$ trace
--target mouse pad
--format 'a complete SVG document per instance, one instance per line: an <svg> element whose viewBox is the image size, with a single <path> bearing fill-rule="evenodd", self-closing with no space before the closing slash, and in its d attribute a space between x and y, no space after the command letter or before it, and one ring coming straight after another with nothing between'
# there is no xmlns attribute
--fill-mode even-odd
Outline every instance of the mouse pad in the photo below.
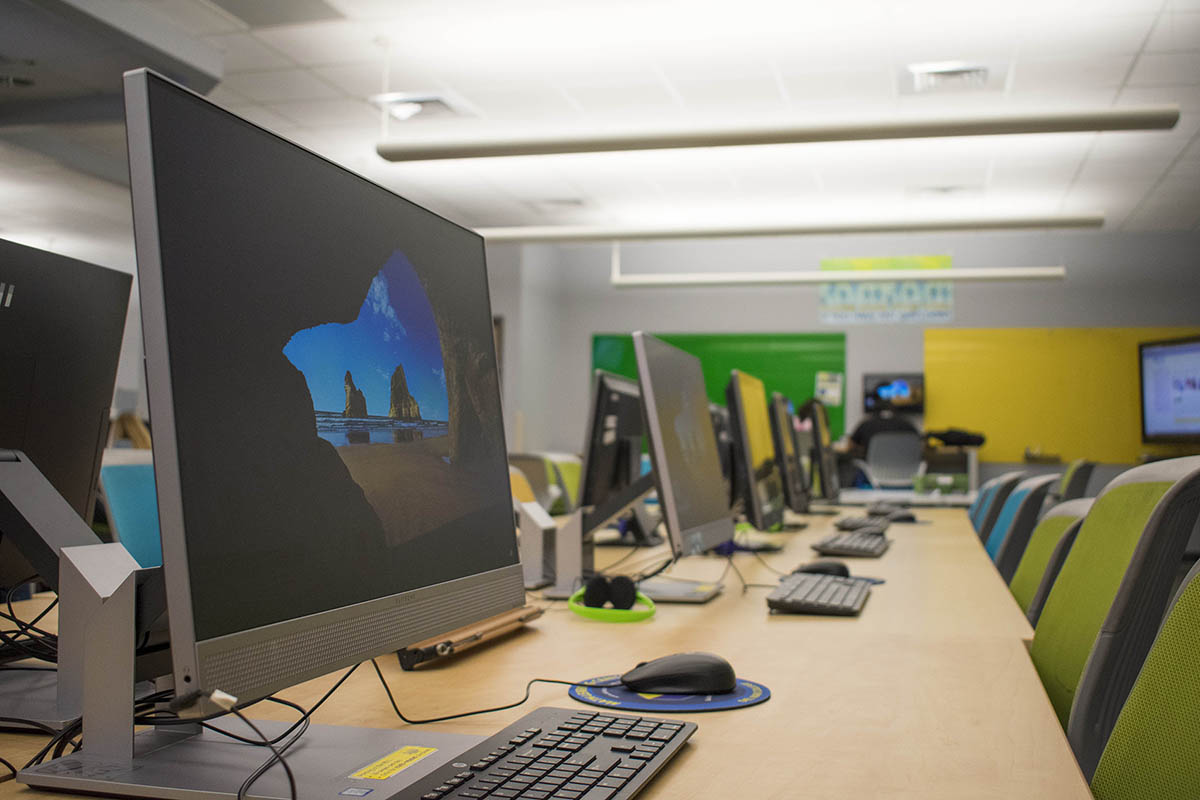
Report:
<svg viewBox="0 0 1200 800"><path fill-rule="evenodd" d="M660 713L691 713L723 710L746 707L764 702L770 698L771 691L764 685L739 678L734 691L722 694L694 695L636 693L624 687L578 685L570 688L569 695L575 699L585 703L621 710ZM580 684L609 684L619 681L619 675L608 675L581 681Z"/></svg>

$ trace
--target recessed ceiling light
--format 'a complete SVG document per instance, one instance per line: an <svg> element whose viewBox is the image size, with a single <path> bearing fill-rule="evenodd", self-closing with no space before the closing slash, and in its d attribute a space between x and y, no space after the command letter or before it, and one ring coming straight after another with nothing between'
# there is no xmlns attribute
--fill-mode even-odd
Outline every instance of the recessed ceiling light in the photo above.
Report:
<svg viewBox="0 0 1200 800"><path fill-rule="evenodd" d="M410 119L420 114L422 118L453 116L461 116L466 113L462 104L451 100L444 94L429 92L389 92L375 95L368 98L372 104L387 111L395 119L402 121Z"/></svg>
<svg viewBox="0 0 1200 800"><path fill-rule="evenodd" d="M1003 80L995 80L998 76L991 73L988 66L980 63L957 60L907 64L905 69L911 81L911 85L904 87L913 93L972 90L995 88L1003 85Z"/></svg>

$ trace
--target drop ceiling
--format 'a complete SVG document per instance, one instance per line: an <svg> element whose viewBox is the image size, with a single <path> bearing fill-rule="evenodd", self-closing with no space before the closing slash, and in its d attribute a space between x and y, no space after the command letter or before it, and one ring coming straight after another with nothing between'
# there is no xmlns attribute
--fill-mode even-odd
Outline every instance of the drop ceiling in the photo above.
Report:
<svg viewBox="0 0 1200 800"><path fill-rule="evenodd" d="M464 224L482 227L559 224L656 225L993 214L1106 213L1108 231L1196 231L1200 212L1200 0L1010 0L1006 2L704 2L700 0L403 0L312 0L301 8L260 0L123 0L223 52L224 76L210 98ZM503 158L400 164L384 162L373 151L379 139L492 130L625 129L664 123L709 127L733 123L824 120L1013 109L1101 107L1177 103L1183 112L1174 131L1058 134ZM37 202L0 221L0 235L19 234L21 226L87 238L120 217L111 245L128 236L123 186L64 167L55 158L23 163L19 146L0 150L0 196L37 196ZM989 69L978 88L914 93L907 64L958 60ZM453 98L462 115L390 120L367 99L384 91L436 93ZM55 134L84 142L112 142L112 126L69 126ZM30 184L59 185L42 197ZM14 92L0 89L0 104Z"/></svg>

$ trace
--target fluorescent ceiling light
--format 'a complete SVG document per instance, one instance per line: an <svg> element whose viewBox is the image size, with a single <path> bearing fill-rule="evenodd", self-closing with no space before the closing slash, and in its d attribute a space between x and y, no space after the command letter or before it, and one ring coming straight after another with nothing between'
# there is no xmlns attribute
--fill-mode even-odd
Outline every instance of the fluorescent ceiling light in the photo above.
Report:
<svg viewBox="0 0 1200 800"><path fill-rule="evenodd" d="M655 228L640 226L543 226L480 228L475 230L490 243L518 242L619 241L665 239L800 235L819 235L861 233L959 231L1070 228L1100 228L1104 222L1103 214L1065 215L927 219L907 219L789 224L724 226L672 226Z"/></svg>
<svg viewBox="0 0 1200 800"><path fill-rule="evenodd" d="M375 150L388 161L405 161L549 154L824 142L1092 131L1116 131L1170 129L1179 121L1179 105L1140 107L1111 107L1084 110L896 118L810 125L780 125L703 129L671 127L630 132L607 132L577 131L554 135L493 134L420 140L405 139L380 142Z"/></svg>
<svg viewBox="0 0 1200 800"><path fill-rule="evenodd" d="M618 288L672 288L690 286L720 286L813 284L846 281L861 282L887 282L916 280L961 281L1056 280L1065 278L1065 266L1031 267L954 268L942 270L822 270L796 271L748 272L651 273L630 275L621 273L615 265L611 277L611 286Z"/></svg>

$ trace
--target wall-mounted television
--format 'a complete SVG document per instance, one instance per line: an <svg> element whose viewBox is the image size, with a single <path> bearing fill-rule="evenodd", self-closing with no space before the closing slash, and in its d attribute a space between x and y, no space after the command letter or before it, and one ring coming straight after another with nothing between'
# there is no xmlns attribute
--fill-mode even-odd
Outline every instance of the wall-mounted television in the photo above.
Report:
<svg viewBox="0 0 1200 800"><path fill-rule="evenodd" d="M1141 413L1142 439L1146 443L1200 442L1200 335L1173 340L1139 343Z"/></svg>
<svg viewBox="0 0 1200 800"><path fill-rule="evenodd" d="M863 374L863 409L866 414L886 410L908 413L923 413L925 396L923 374L919 373L891 373L887 374Z"/></svg>

